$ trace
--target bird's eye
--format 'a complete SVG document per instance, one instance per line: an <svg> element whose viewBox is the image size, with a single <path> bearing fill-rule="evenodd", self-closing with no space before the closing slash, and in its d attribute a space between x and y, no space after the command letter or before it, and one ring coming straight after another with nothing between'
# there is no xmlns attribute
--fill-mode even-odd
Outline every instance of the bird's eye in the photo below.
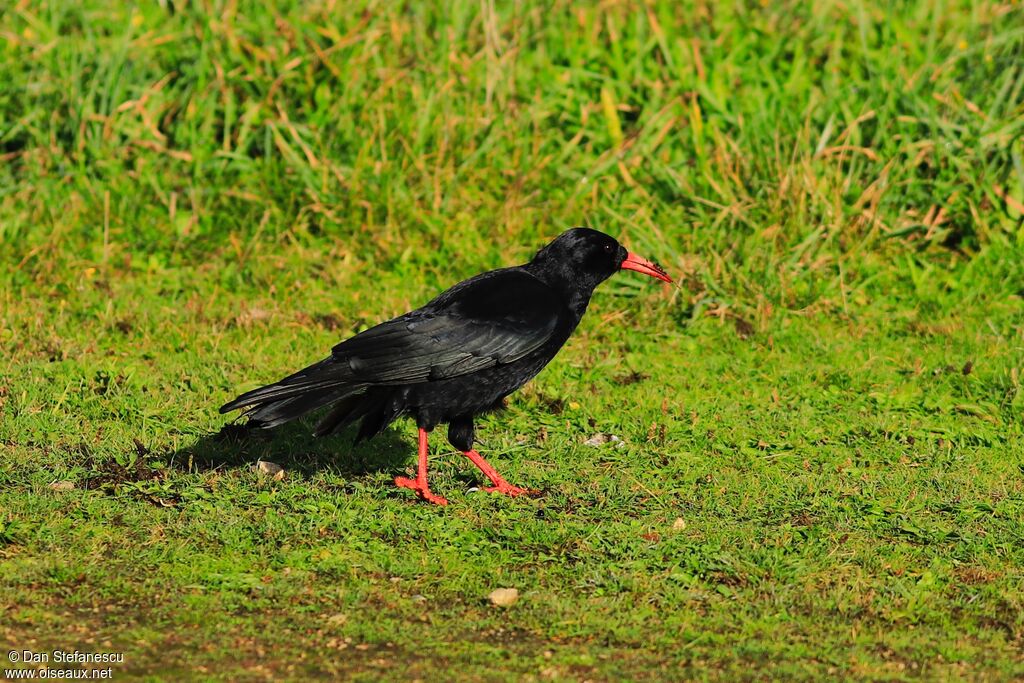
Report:
<svg viewBox="0 0 1024 683"><path fill-rule="evenodd" d="M612 253L614 250L614 246L610 244L606 244L604 247L604 251L607 253Z"/></svg>

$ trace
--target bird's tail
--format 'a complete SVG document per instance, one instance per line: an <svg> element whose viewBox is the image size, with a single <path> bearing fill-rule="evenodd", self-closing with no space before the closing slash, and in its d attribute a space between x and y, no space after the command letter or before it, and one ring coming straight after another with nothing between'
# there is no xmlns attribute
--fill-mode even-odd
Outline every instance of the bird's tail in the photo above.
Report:
<svg viewBox="0 0 1024 683"><path fill-rule="evenodd" d="M314 436L322 436L336 433L348 425L361 420L360 427L356 436L356 442L371 438L380 432L403 412L403 395L401 389L380 386L370 388L363 393L350 395L336 402L332 408L322 419L314 431Z"/></svg>
<svg viewBox="0 0 1024 683"><path fill-rule="evenodd" d="M272 384L249 391L222 406L219 412L224 413L237 409L242 409L252 425L263 428L271 428L290 421L317 409L361 393L365 388L364 384L354 383L346 365L342 365L332 358L327 358Z"/></svg>

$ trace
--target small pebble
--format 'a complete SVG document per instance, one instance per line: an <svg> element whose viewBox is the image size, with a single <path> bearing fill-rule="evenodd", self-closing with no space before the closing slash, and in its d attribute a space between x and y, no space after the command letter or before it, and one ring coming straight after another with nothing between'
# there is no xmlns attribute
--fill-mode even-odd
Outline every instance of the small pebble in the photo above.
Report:
<svg viewBox="0 0 1024 683"><path fill-rule="evenodd" d="M286 471L278 464L273 462L260 460L256 465L256 469L260 472L278 481L283 480Z"/></svg>
<svg viewBox="0 0 1024 683"><path fill-rule="evenodd" d="M594 447L600 446L611 442L615 448L625 448L626 444L618 435L599 433L584 441L584 445Z"/></svg>
<svg viewBox="0 0 1024 683"><path fill-rule="evenodd" d="M491 592L488 597L489 601L496 606L509 607L517 602L519 595L518 589L512 588L500 588Z"/></svg>

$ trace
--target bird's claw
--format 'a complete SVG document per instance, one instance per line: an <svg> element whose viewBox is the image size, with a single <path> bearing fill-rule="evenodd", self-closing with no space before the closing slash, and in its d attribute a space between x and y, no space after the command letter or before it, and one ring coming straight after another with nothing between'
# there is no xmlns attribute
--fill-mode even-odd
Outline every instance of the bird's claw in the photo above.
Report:
<svg viewBox="0 0 1024 683"><path fill-rule="evenodd" d="M540 495L540 491L515 486L505 483L498 485L489 487L485 487L481 490L491 493L500 493L514 497L524 495L532 497Z"/></svg>
<svg viewBox="0 0 1024 683"><path fill-rule="evenodd" d="M417 495L421 499L436 505L446 506L448 502L446 498L432 493L426 485L421 483L416 480L400 476L395 478L394 482L397 486L413 490Z"/></svg>

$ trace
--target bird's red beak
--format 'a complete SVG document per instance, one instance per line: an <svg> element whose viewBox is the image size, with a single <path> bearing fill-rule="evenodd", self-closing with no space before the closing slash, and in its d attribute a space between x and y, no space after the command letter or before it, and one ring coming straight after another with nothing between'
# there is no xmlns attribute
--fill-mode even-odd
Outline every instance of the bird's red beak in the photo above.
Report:
<svg viewBox="0 0 1024 683"><path fill-rule="evenodd" d="M621 266L622 269L631 270L641 273L669 283L673 282L662 267L629 251Z"/></svg>

